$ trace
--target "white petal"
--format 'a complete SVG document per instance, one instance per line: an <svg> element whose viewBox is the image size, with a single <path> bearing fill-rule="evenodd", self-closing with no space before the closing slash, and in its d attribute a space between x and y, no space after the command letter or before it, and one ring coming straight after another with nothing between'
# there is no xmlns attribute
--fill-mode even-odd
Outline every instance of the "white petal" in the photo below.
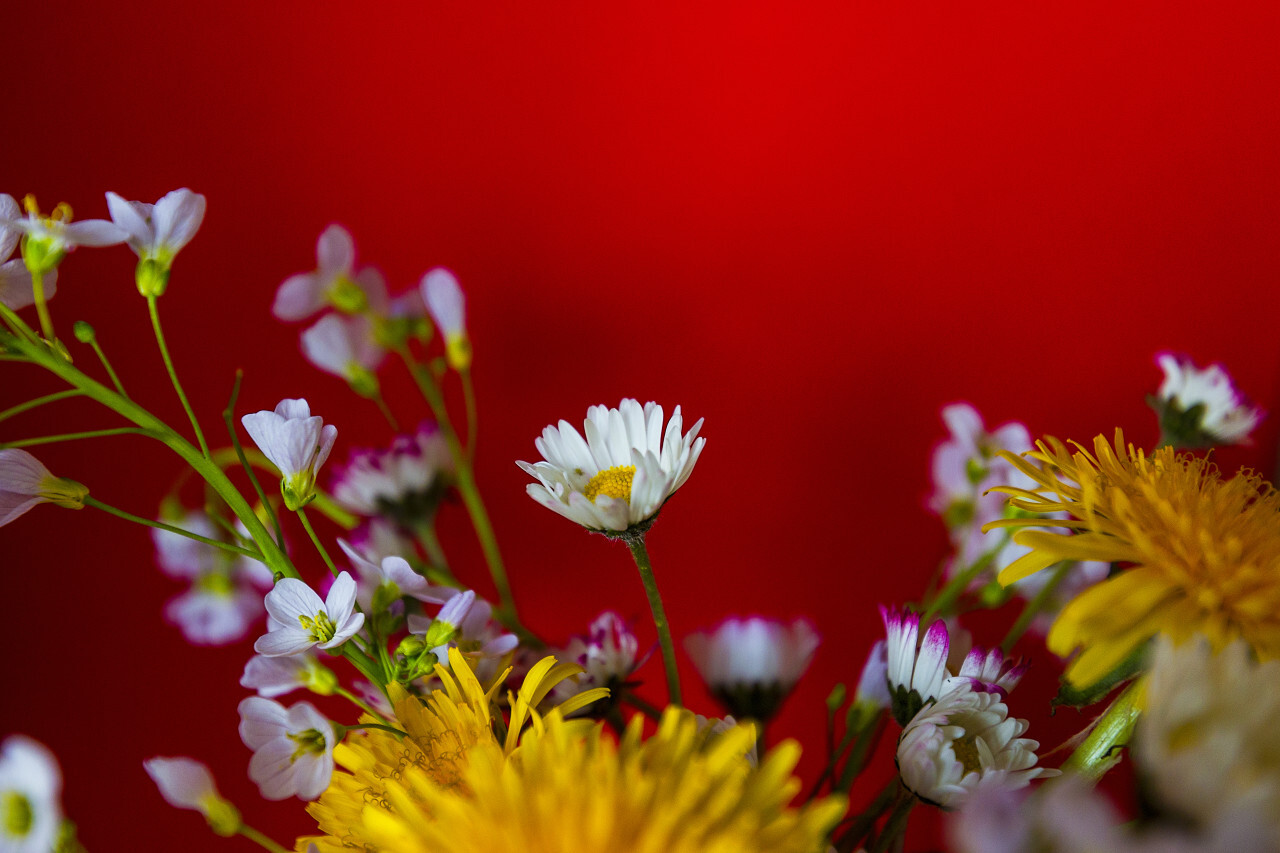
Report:
<svg viewBox="0 0 1280 853"><path fill-rule="evenodd" d="M128 240L129 234L126 230L107 220L84 220L66 225L64 230L68 244L72 246L102 247L120 243Z"/></svg>
<svg viewBox="0 0 1280 853"><path fill-rule="evenodd" d="M188 757L154 757L143 762L143 767L158 787L162 796L170 805L178 808L201 809L203 800L210 795L216 795L216 789L211 773L205 765Z"/></svg>
<svg viewBox="0 0 1280 853"><path fill-rule="evenodd" d="M156 203L153 216L153 222L156 232L156 244L167 247L172 252L178 252L193 238L202 223L206 208L206 197L185 188L169 192Z"/></svg>
<svg viewBox="0 0 1280 853"><path fill-rule="evenodd" d="M315 273L301 273L288 277L278 288L271 312L280 320L289 321L301 320L320 310L325 304L325 295L321 289L320 283Z"/></svg>
<svg viewBox="0 0 1280 853"><path fill-rule="evenodd" d="M349 232L340 225L334 224L325 229L317 240L317 271L326 286L329 280L338 273L349 274L354 262L355 249L353 240Z"/></svg>

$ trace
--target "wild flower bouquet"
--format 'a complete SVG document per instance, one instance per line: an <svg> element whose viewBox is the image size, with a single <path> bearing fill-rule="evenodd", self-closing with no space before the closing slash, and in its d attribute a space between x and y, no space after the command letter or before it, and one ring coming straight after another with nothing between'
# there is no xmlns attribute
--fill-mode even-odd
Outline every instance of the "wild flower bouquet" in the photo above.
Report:
<svg viewBox="0 0 1280 853"><path fill-rule="evenodd" d="M1158 356L1166 379L1150 400L1163 434L1150 452L1115 433L1079 442L1031 438L1019 423L989 431L973 407L955 403L941 413L949 435L934 451L931 508L945 523L952 551L927 591L881 607L884 637L871 648L845 652L862 665L827 695L824 728L805 744L822 755L820 774L801 784L796 741L771 739L768 727L819 647L818 625L751 616L683 636L685 650L720 707L685 707L674 639L645 540L704 452L701 419L687 426L681 408L628 399L546 427L535 442L541 461L523 462L529 497L568 520L627 546L647 597L658 647L644 650L626 620L607 608L577 637L541 637L524 625L474 470L476 402L462 288L449 270L431 269L416 287L393 296L375 268L356 266L353 238L337 225L320 234L314 270L289 277L277 290L273 313L284 322L316 319L300 336L308 360L342 379L386 419L390 438L375 449L344 447L338 432L350 412L317 412L287 387L273 410L240 412L237 383L219 423L189 406L158 312L176 257L201 227L205 197L182 188L149 205L106 194L111 220L74 221L65 204L45 215L33 200L0 195L0 360L42 369L50 391L0 412L0 526L43 504L100 510L151 528L159 568L190 585L165 611L189 642L214 646L256 635L239 687L215 685L206 701L237 705L249 776L268 800L303 801L316 829L287 845L248 825L195 758L138 757L170 805L200 811L215 834L245 837L271 851L803 851L904 850L914 815L945 810L953 850L1280 850L1280 756L1273 733L1280 720L1280 496L1250 470L1225 477L1202 450L1246 441L1260 417L1217 365L1203 369L1174 354ZM70 250L124 243L137 255L136 285L147 306L157 349L188 423L169 425L128 392L89 323L68 325L51 311L60 262ZM174 452L187 467L152 519L102 502L85 484L51 473L28 448L123 434L145 435ZM79 850L73 825L61 817L59 764L41 744L15 733L0 752L0 850ZM1056 703L1087 709L1087 724L1051 759L1030 735L1016 688L1029 667L1058 657L1067 662ZM87 398L120 417L121 427L22 437L22 414L73 397ZM437 506L456 497L466 509L497 599L477 595L477 566L453 565L437 533ZM400 361L434 418L402 426L382 389L388 361ZM1124 816L1093 786L1126 758L1136 772L1137 818ZM1002 642L978 647L964 626L981 610L1011 611ZM872 797L853 796L863 773L893 765L889 783ZM347 703L337 719L295 695L307 693ZM640 687L663 681L666 701L654 705ZM325 578L302 575L311 553L328 569ZM180 486L193 474L204 484L200 503ZM450 410L446 389L457 384L463 411Z"/></svg>

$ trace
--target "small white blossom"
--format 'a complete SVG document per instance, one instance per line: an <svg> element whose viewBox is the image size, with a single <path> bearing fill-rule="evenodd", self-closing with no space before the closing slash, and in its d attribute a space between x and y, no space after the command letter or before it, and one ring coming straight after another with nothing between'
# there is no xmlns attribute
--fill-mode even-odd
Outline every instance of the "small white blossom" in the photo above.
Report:
<svg viewBox="0 0 1280 853"><path fill-rule="evenodd" d="M352 237L343 227L335 224L326 228L317 241L316 254L317 265L315 271L293 275L284 281L278 289L272 311L277 318L288 321L302 320L329 304L346 313L357 314L371 308L377 311L385 310L387 303L386 284L380 273L370 267L354 274L355 249Z"/></svg>
<svg viewBox="0 0 1280 853"><path fill-rule="evenodd" d="M0 746L0 849L8 853L48 853L53 850L62 817L60 804L61 776L57 761L49 750L40 743L21 735L11 735Z"/></svg>
<svg viewBox="0 0 1280 853"><path fill-rule="evenodd" d="M387 352L374 338L374 326L369 318L363 316L343 317L330 312L301 334L302 351L307 359L318 368L346 380L359 393L370 397L378 391L377 371Z"/></svg>
<svg viewBox="0 0 1280 853"><path fill-rule="evenodd" d="M21 449L0 449L0 528L20 516L39 503L45 502L72 509L82 509L89 490L77 482L55 476L31 454Z"/></svg>
<svg viewBox="0 0 1280 853"><path fill-rule="evenodd" d="M295 510L314 500L316 473L328 457L338 434L335 426L324 424L322 417L312 416L306 399L284 399L271 411L261 411L243 416L242 423L250 436L259 448L282 473L281 489L287 508Z"/></svg>
<svg viewBox="0 0 1280 853"><path fill-rule="evenodd" d="M448 648L456 648L470 660L478 678L483 682L497 673L497 663L518 646L518 638L513 634L506 632L492 620L492 607L487 601L477 598L472 590L467 590L451 596L434 619L416 614L408 617L407 623L410 634L423 634L426 643L441 664L449 667Z"/></svg>
<svg viewBox="0 0 1280 853"><path fill-rule="evenodd" d="M144 769L156 784L162 796L168 804L176 808L195 810L201 812L218 835L228 836L235 834L241 826L240 814L233 805L219 795L209 769L202 763L187 757L154 757L143 762Z"/></svg>
<svg viewBox="0 0 1280 853"><path fill-rule="evenodd" d="M918 713L906 726L899 740L896 758L903 784L920 798L945 808L958 807L977 787L993 784L1014 788L1027 785L1034 778L1057 775L1059 771L1036 767L1038 742L1020 737L1028 728L1027 720L1008 718L1008 709L1000 694L973 690L966 684L961 684Z"/></svg>
<svg viewBox="0 0 1280 853"><path fill-rule="evenodd" d="M108 208L113 221L128 234L127 243L140 260L136 275L137 284L143 295L161 295L167 285L170 267L176 255L194 237L204 218L206 207L205 197L186 188L170 191L154 204L127 200L113 192L106 193Z"/></svg>
<svg viewBox="0 0 1280 853"><path fill-rule="evenodd" d="M572 637L564 648L554 653L557 659L579 664L585 671L560 682L552 689L550 706L555 706L586 690L598 687L615 687L627 681L644 660L638 659L639 642L626 622L615 612L605 611L591 623L587 634ZM588 706L572 713L589 713L593 706Z"/></svg>
<svg viewBox="0 0 1280 853"><path fill-rule="evenodd" d="M819 638L808 620L797 619L786 625L775 620L754 617L745 619L728 618L712 631L696 631L685 639L685 648L704 681L716 697L735 715L765 720L772 716L807 668L819 643Z"/></svg>
<svg viewBox="0 0 1280 853"><path fill-rule="evenodd" d="M421 293L434 322L444 335L447 361L451 367L459 371L469 368L472 357L471 345L465 329L465 300L457 279L450 271L444 268L436 268L426 273L420 283Z"/></svg>
<svg viewBox="0 0 1280 853"><path fill-rule="evenodd" d="M1234 384L1224 368L1216 363L1200 370L1190 359L1163 352L1156 359L1165 376L1152 405L1159 415L1163 441L1180 448L1191 448L1248 443L1250 434L1261 419L1263 410L1250 405ZM1199 406L1198 415L1191 412Z"/></svg>
<svg viewBox="0 0 1280 853"><path fill-rule="evenodd" d="M368 560L346 540L339 539L338 544L351 561L361 578L357 593L357 600L364 611L375 612L375 603L381 600L377 593L381 589L387 602L408 596L426 603L443 604L458 594L458 590L447 587L436 587L429 584L426 578L416 572L405 558L393 555L385 557L378 563Z"/></svg>
<svg viewBox="0 0 1280 853"><path fill-rule="evenodd" d="M678 405L663 432L663 408L652 401L641 406L635 399L624 399L615 410L602 405L590 407L584 426L585 438L567 420L546 428L534 444L545 460L537 463L516 463L539 482L526 486L531 499L592 530L613 533L646 528L667 501L688 479L705 445L705 438L698 437L703 421L697 421L689 432L682 435L683 419Z"/></svg>
<svg viewBox="0 0 1280 853"><path fill-rule="evenodd" d="M166 618L180 628L187 642L199 645L224 645L240 640L260 617L263 611L261 596L256 590L238 585L226 575L214 572L196 579L190 589L167 602L164 610Z"/></svg>
<svg viewBox="0 0 1280 853"><path fill-rule="evenodd" d="M308 703L302 701L286 709L280 703L261 697L248 697L237 706L241 719L239 730L242 740L254 753L249 766L249 776L258 786L263 797L270 800L280 800L295 795L304 800L314 800L328 787L334 768L333 752L336 738L333 724Z"/></svg>
<svg viewBox="0 0 1280 853"><path fill-rule="evenodd" d="M263 655L256 655L247 662L240 682L240 686L255 690L261 697L274 698L300 688L305 688L320 695L331 695L338 684L337 678L333 671L322 665L312 654L305 652L294 655L272 657Z"/></svg>
<svg viewBox="0 0 1280 853"><path fill-rule="evenodd" d="M34 272L46 273L57 267L66 253L80 246L99 247L123 243L129 235L125 230L106 220L87 220L71 222L72 214L69 206L60 203L48 217L41 214L33 196L28 195L23 203L27 211L26 217L7 204L0 211L0 228L19 233L25 240L23 247L23 260L28 269Z"/></svg>
<svg viewBox="0 0 1280 853"><path fill-rule="evenodd" d="M348 572L343 571L336 578L324 602L305 582L292 578L284 578L277 582L273 590L266 595L264 602L269 615L268 632L255 642L255 651L266 656L294 655L316 646L325 649L337 648L358 631L364 623L364 615L354 611L356 584Z"/></svg>
<svg viewBox="0 0 1280 853"><path fill-rule="evenodd" d="M940 696L947 676L947 663L950 646L950 639L945 624L939 621L932 623L919 643L919 615L882 606L880 610L886 633L886 663L888 687L892 698L893 714L900 725L905 725L924 705Z"/></svg>

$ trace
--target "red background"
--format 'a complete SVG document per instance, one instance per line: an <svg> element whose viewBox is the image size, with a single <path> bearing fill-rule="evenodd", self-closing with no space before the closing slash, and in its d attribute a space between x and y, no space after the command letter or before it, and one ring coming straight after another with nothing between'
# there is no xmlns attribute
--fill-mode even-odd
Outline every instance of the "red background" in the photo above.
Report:
<svg viewBox="0 0 1280 853"><path fill-rule="evenodd" d="M467 291L481 410L479 475L527 622L550 637L581 629L604 606L646 618L643 594L625 550L548 513L528 499L514 460L537 458L531 442L545 424L630 395L706 418L707 452L648 540L677 635L730 614L810 615L825 636L813 669L778 726L817 750L822 697L836 679L852 680L880 627L874 605L916 597L945 549L940 524L922 508L941 404L971 399L994 425L1018 418L1040 432L1085 439L1120 425L1148 445L1157 431L1142 398L1159 383L1153 352L1167 347L1228 366L1244 389L1272 411L1279 406L1280 108L1280 9L1274 4L1074 4L1030 10L1007 3L934 9L902 4L721 4L696 10L639 4L392 4L358 11L346 4L220 2L215 4L20 4L8 9L0 191L72 203L79 218L105 216L104 190L147 201L184 184L209 197L204 229L180 257L161 309L186 389L212 435L237 367L246 368L242 412L303 395L341 431L335 457L387 438L377 412L299 356L296 333L268 313L276 284L312 264L315 236L334 220L353 230L362 262L380 266L398 292L435 264L454 268ZM0 733L23 731L49 744L64 763L66 807L89 849L251 849L207 834L198 817L165 807L139 765L151 754L190 754L205 760L250 821L283 838L309 827L298 803L265 804L244 775L249 755L236 734L239 671L251 650L189 648L160 612L179 587L153 568L148 533L100 514L40 507L0 533L6 606ZM53 311L64 338L75 319L91 320L131 391L176 426L184 419L164 380L126 248L79 251L64 262ZM99 498L147 516L180 467L165 449L130 436L40 449L53 471L86 482ZM87 404L66 402L0 425L1 440L116 424ZM456 506L445 510L446 543L460 572L484 587L479 553ZM29 367L4 365L0 408L57 388ZM1273 464L1275 418L1250 449L1222 453L1224 466ZM1033 735L1055 744L1080 724L1072 713L1048 722L1026 695ZM407 423L425 412L392 368L383 377ZM684 660L693 703L709 710Z"/></svg>

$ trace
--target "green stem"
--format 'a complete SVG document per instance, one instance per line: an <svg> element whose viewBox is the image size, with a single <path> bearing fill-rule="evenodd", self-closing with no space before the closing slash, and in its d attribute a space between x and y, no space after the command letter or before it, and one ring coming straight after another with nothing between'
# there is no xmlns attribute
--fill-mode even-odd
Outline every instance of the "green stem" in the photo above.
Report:
<svg viewBox="0 0 1280 853"><path fill-rule="evenodd" d="M179 535L234 554L245 556L258 560L262 560L262 554L225 542L209 538L165 523L135 515L106 504L88 495L82 500L84 504L98 509L125 520Z"/></svg>
<svg viewBox="0 0 1280 853"><path fill-rule="evenodd" d="M632 692L624 689L621 695L621 701L631 705L638 710L650 718L656 721L660 720L662 716L662 710L636 695Z"/></svg>
<svg viewBox="0 0 1280 853"><path fill-rule="evenodd" d="M466 452L469 459L474 459L478 428L478 413L473 385L469 367L460 371L461 382L464 400L464 413L466 418L467 430Z"/></svg>
<svg viewBox="0 0 1280 853"><path fill-rule="evenodd" d="M632 555L640 574L650 606L655 626L657 630L665 669L670 704L682 705L679 677L677 669L674 646L670 629L661 597L658 590L645 543L643 532L623 537Z"/></svg>
<svg viewBox="0 0 1280 853"><path fill-rule="evenodd" d="M1089 735L1060 767L1065 772L1073 772L1092 782L1098 781L1108 770L1120 761L1119 749L1126 745L1140 715L1139 703L1145 688L1145 679L1140 678L1131 683L1112 703L1095 724Z"/></svg>
<svg viewBox="0 0 1280 853"><path fill-rule="evenodd" d="M388 722L387 718L370 705L355 695L340 686L334 688L335 694L341 696L354 704L366 713L385 723Z"/></svg>
<svg viewBox="0 0 1280 853"><path fill-rule="evenodd" d="M71 389L50 394L27 401L0 412L0 422L27 411L49 403L82 395L80 391L75 389Z"/></svg>
<svg viewBox="0 0 1280 853"><path fill-rule="evenodd" d="M37 310L43 336L48 342L52 346L56 340L43 286L43 273L38 271L30 270L32 282L34 302Z"/></svg>
<svg viewBox="0 0 1280 853"><path fill-rule="evenodd" d="M407 732L392 726L374 723L364 723L353 725L344 725L343 730L355 730L372 729L384 731L395 735L399 737L407 736Z"/></svg>
<svg viewBox="0 0 1280 853"><path fill-rule="evenodd" d="M339 573L320 540L314 531L303 507L299 507L296 511L296 513L308 535L331 573L333 577L337 578Z"/></svg>
<svg viewBox="0 0 1280 853"><path fill-rule="evenodd" d="M883 853L891 848L889 847L904 837L910 813L917 801L915 795L907 794L899 800L887 821L881 833L869 849L868 853Z"/></svg>
<svg viewBox="0 0 1280 853"><path fill-rule="evenodd" d="M1008 655L1015 644L1030 626L1035 617L1046 609L1056 591L1071 570L1076 564L1070 561L1061 563L1051 577L1028 602L1002 641L1000 647L1004 655Z"/></svg>
<svg viewBox="0 0 1280 853"><path fill-rule="evenodd" d="M243 370L237 368L232 392L227 405L222 413L225 426L233 446L236 456L252 485L273 526L277 544L283 547L283 532L277 515L259 482L245 454L234 425L234 412L243 376Z"/></svg>
<svg viewBox="0 0 1280 853"><path fill-rule="evenodd" d="M146 297L151 321L160 352L172 384L193 429L203 455L207 460L210 455L209 450L194 412L179 381L166 344L158 314L156 296L150 294Z"/></svg>
<svg viewBox="0 0 1280 853"><path fill-rule="evenodd" d="M341 650L343 655L372 683L384 689L387 682L379 667L375 663L372 658L358 648L354 646L352 642L342 644Z"/></svg>
<svg viewBox="0 0 1280 853"><path fill-rule="evenodd" d="M875 822L893 803L895 798L901 791L899 776L895 774L867 807L852 822L849 827L836 842L836 848L842 853L853 850L857 845L871 830Z"/></svg>
<svg viewBox="0 0 1280 853"><path fill-rule="evenodd" d="M426 520L414 525L414 531L432 567L445 572L450 572L447 560L435 530L434 520Z"/></svg>
<svg viewBox="0 0 1280 853"><path fill-rule="evenodd" d="M311 505L323 515L339 526L348 531L354 529L359 523L358 517L338 506L329 495L317 489L315 500Z"/></svg>
<svg viewBox="0 0 1280 853"><path fill-rule="evenodd" d="M152 437L157 437L147 429L135 427L122 427L99 430L43 436L0 443L0 449L28 447L74 440L132 434L144 435Z"/></svg>
<svg viewBox="0 0 1280 853"><path fill-rule="evenodd" d="M128 399L128 395L123 386L119 378L101 347L95 336L90 340L90 344L107 373L118 393Z"/></svg>
<svg viewBox="0 0 1280 853"><path fill-rule="evenodd" d="M272 853L291 853L286 849L261 832L247 825L242 822L237 830L238 834L256 843Z"/></svg>
<svg viewBox="0 0 1280 853"><path fill-rule="evenodd" d="M929 605L920 618L920 626L927 626L936 614L950 615L950 609L965 591L973 580L990 566L996 552L993 550L984 555L951 579L943 588Z"/></svg>
<svg viewBox="0 0 1280 853"><path fill-rule="evenodd" d="M407 348L401 346L395 350L406 366L433 413L455 465L457 486L470 517L499 597L499 605L494 615L523 639L533 636L519 621L503 561L492 526L475 481L471 461L467 456L452 425L440 390L429 370L417 362Z"/></svg>
<svg viewBox="0 0 1280 853"><path fill-rule="evenodd" d="M371 398L374 402L386 420L393 431L399 432L399 426L397 421L382 395L378 390Z"/></svg>
<svg viewBox="0 0 1280 853"><path fill-rule="evenodd" d="M6 344L17 349L33 363L37 364L105 407L116 412L168 447L181 458L217 492L230 509L244 524L249 534L261 551L263 560L273 572L296 578L298 574L288 557L271 537L248 503L219 467L203 455L185 439L165 423L137 404L89 377L40 345L18 339Z"/></svg>

